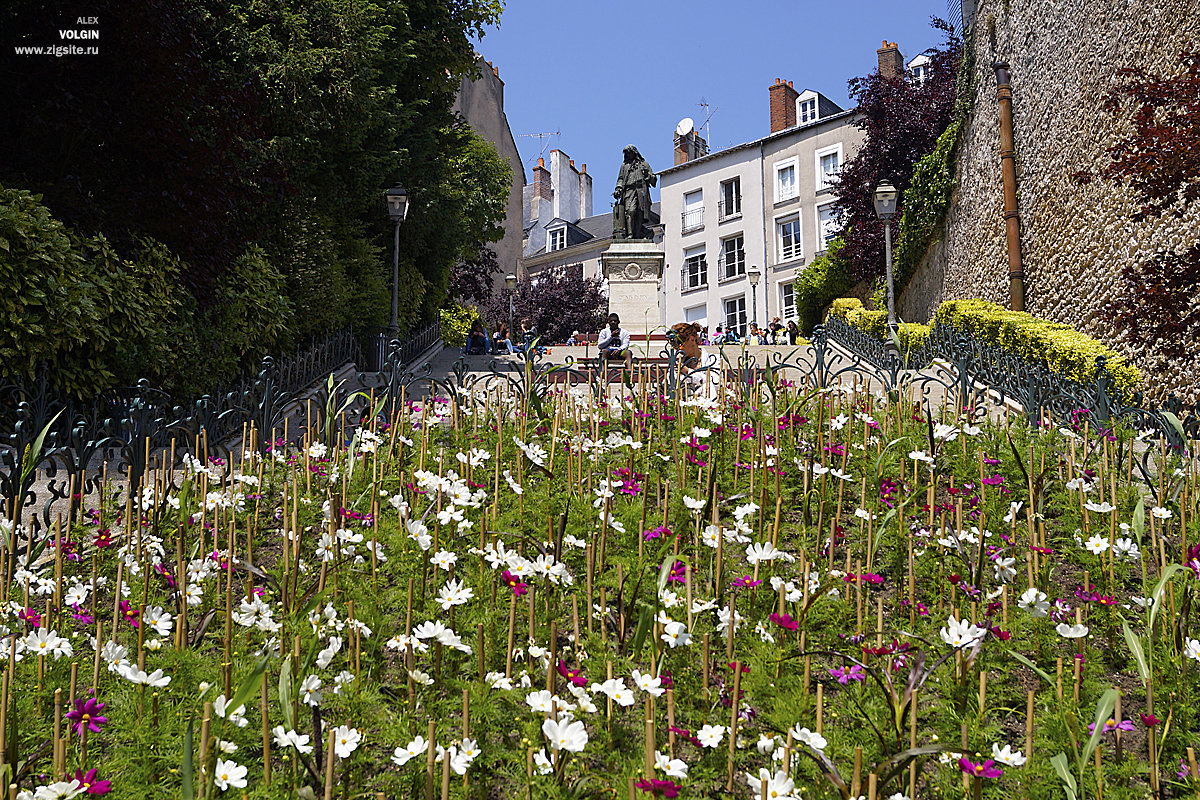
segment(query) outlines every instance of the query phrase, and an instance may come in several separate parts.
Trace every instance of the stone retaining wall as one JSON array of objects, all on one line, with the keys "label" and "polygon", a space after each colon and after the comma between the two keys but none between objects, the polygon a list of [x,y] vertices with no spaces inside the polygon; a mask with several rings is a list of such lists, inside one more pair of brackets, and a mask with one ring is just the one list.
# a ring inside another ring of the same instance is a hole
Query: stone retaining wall
[{"label": "stone retaining wall", "polygon": [[1179,248],[1200,236],[1200,207],[1194,207],[1181,219],[1168,217],[1136,223],[1131,219],[1137,205],[1129,192],[1101,179],[1080,187],[1069,177],[1080,170],[1098,171],[1108,163],[1106,149],[1129,132],[1129,126],[1101,110],[1101,98],[1115,83],[1118,69],[1133,66],[1163,74],[1178,74],[1178,55],[1186,49],[1200,49],[1200,0],[981,0],[976,16],[974,108],[958,154],[958,189],[943,229],[943,241],[933,247],[899,300],[898,312],[904,319],[927,320],[942,300],[976,297],[1008,305],[1008,286],[999,144],[998,108],[993,61],[1007,61],[1011,66],[1019,206],[1028,312],[1071,325],[1127,355],[1143,371],[1150,396],[1157,400],[1172,391],[1191,403],[1200,402],[1200,343],[1192,342],[1189,356],[1174,363],[1151,360],[1141,350],[1121,341],[1120,334],[1100,313],[1115,291],[1122,267],[1159,248]]}]

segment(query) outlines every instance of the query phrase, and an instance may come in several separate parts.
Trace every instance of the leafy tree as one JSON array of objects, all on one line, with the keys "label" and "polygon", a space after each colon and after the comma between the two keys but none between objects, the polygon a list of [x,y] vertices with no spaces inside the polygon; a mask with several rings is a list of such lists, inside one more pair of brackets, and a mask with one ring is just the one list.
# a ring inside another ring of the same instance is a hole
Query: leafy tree
[{"label": "leafy tree", "polygon": [[861,149],[845,163],[834,188],[839,223],[844,227],[845,244],[842,254],[855,280],[867,280],[885,271],[884,230],[874,211],[873,194],[879,182],[889,181],[901,192],[901,202],[896,214],[902,213],[903,193],[910,185],[914,167],[920,158],[934,149],[938,138],[951,121],[955,106],[957,69],[962,52],[962,41],[947,22],[934,18],[931,25],[945,34],[942,45],[926,51],[929,61],[925,81],[918,83],[903,75],[885,79],[878,71],[849,81],[849,93],[861,118],[854,124],[865,132],[865,140]]},{"label": "leafy tree", "polygon": [[[519,326],[521,320],[529,319],[535,331],[545,342],[563,342],[575,331],[596,331],[601,327],[607,314],[608,300],[600,280],[583,277],[582,265],[560,266],[546,269],[529,279],[519,282],[512,295],[514,325]],[[509,310],[508,291],[495,293],[484,309],[484,317],[488,325],[508,320]]]},{"label": "leafy tree", "polygon": [[492,296],[494,283],[493,276],[501,271],[496,252],[484,246],[475,257],[459,263],[452,272],[449,294],[453,300],[468,300],[479,306],[485,306]]},{"label": "leafy tree", "polygon": [[[1121,82],[1106,95],[1103,108],[1116,117],[1129,116],[1134,131],[1107,150],[1111,160],[1100,175],[1131,189],[1142,205],[1133,216],[1138,221],[1165,216],[1181,217],[1200,200],[1200,50],[1179,55],[1180,74],[1166,77],[1135,68],[1122,69],[1118,74]],[[1160,250],[1139,263],[1129,263],[1122,268],[1119,294],[1105,309],[1106,316],[1133,341],[1160,355],[1177,357],[1194,350],[1200,330],[1200,239],[1194,236],[1191,245],[1179,250]],[[1087,172],[1074,176],[1083,183],[1091,178]]]}]

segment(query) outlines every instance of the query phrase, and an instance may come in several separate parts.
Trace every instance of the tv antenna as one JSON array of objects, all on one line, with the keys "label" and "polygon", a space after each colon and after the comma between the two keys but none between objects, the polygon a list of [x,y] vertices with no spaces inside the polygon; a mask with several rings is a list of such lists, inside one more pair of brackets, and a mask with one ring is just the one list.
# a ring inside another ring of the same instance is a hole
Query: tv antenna
[{"label": "tv antenna", "polygon": [[561,131],[557,130],[553,132],[519,134],[517,138],[528,138],[537,137],[539,141],[539,157],[544,156],[546,145],[546,140],[550,137],[561,135]]},{"label": "tv antenna", "polygon": [[697,104],[705,111],[705,119],[701,126],[704,131],[704,137],[712,148],[712,141],[710,127],[710,122],[711,118],[719,109],[715,107],[711,107],[704,97],[702,96]]}]

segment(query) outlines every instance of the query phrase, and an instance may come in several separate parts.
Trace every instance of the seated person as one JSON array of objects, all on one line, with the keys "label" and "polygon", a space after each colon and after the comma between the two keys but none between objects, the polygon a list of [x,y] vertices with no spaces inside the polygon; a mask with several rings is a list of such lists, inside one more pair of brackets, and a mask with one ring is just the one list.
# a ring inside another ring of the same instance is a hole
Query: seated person
[{"label": "seated person", "polygon": [[793,345],[797,344],[800,333],[799,329],[795,321],[789,321],[786,329],[788,341],[789,344]]},{"label": "seated person", "polygon": [[506,323],[502,322],[498,322],[495,327],[492,337],[492,353],[497,354],[512,353],[513,349],[509,336],[508,327]]},{"label": "seated person", "polygon": [[706,377],[710,383],[718,383],[721,375],[715,368],[720,363],[715,353],[705,354],[700,347],[702,328],[694,323],[678,323],[672,326],[668,334],[668,339],[680,352],[680,374],[685,377],[692,386],[702,386]]},{"label": "seated person", "polygon": [[488,345],[487,336],[485,332],[481,321],[477,318],[472,324],[465,344],[462,353],[464,355],[485,355],[488,351]]},{"label": "seated person", "polygon": [[632,353],[630,349],[630,342],[631,336],[628,330],[621,328],[619,316],[615,313],[611,313],[608,318],[608,326],[600,332],[597,344],[601,365],[605,366],[609,360],[623,360],[626,369],[632,369]]}]

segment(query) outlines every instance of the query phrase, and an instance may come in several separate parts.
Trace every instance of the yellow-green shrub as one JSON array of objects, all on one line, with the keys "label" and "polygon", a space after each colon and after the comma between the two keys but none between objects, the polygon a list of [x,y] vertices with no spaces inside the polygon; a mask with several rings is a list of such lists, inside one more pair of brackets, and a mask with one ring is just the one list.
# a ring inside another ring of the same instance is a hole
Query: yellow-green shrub
[{"label": "yellow-green shrub", "polygon": [[863,303],[857,298],[849,297],[851,298],[838,298],[832,302],[826,315],[826,319],[830,316],[837,316],[845,318],[848,312],[855,309],[864,309]]},{"label": "yellow-green shrub", "polygon": [[[887,315],[885,311],[869,311],[858,307],[847,312],[845,318],[849,325],[876,339],[884,342],[888,341],[887,322]],[[896,330],[902,352],[906,353],[922,347],[930,335],[931,327],[923,324],[899,322]]]},{"label": "yellow-green shrub", "polygon": [[442,339],[445,345],[460,348],[465,345],[467,336],[472,324],[479,316],[476,309],[455,304],[440,310],[440,326]]},{"label": "yellow-green shrub", "polygon": [[1094,381],[1096,374],[1095,358],[1105,356],[1108,370],[1118,388],[1127,396],[1140,380],[1140,373],[1124,357],[1067,325],[1040,319],[1023,312],[1014,312],[983,300],[962,300],[945,302],[938,309],[935,319],[936,324],[972,333],[988,344],[995,344],[1029,362],[1045,362],[1051,370],[1084,384]]}]

